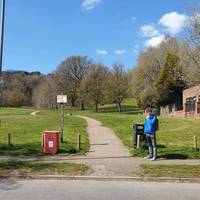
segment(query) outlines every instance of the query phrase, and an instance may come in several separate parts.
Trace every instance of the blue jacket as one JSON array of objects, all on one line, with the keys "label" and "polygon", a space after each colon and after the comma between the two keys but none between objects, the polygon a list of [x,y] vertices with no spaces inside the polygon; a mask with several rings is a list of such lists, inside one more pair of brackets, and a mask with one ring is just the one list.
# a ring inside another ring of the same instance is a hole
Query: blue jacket
[{"label": "blue jacket", "polygon": [[156,124],[157,116],[154,114],[149,115],[151,116],[146,117],[144,124],[144,133],[147,134],[155,134],[156,132]]}]

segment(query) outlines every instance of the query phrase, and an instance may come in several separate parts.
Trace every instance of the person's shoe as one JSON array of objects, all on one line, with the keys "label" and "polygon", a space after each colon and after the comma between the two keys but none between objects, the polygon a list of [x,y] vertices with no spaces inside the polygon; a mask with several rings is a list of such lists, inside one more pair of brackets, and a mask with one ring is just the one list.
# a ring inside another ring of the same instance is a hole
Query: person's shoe
[{"label": "person's shoe", "polygon": [[152,159],[152,156],[148,155],[149,156],[144,157],[144,159]]},{"label": "person's shoe", "polygon": [[154,161],[156,160],[156,157],[154,157],[149,160]]}]

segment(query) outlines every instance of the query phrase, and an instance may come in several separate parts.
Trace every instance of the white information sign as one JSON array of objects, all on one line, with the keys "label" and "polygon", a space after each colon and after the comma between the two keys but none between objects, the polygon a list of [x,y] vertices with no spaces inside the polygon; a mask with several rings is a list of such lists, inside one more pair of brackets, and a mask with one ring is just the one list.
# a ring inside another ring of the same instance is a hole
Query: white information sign
[{"label": "white information sign", "polygon": [[49,148],[53,148],[53,141],[48,141],[48,146]]},{"label": "white information sign", "polygon": [[67,95],[57,95],[57,103],[67,103]]}]

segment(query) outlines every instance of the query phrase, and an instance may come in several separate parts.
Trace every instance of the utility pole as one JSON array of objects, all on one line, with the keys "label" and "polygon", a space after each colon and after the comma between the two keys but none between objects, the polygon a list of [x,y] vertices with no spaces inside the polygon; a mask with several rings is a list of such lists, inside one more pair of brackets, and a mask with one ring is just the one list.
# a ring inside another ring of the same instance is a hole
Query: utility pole
[{"label": "utility pole", "polygon": [[0,18],[1,16],[0,21],[0,29],[1,27],[0,34],[0,106],[1,108],[2,100],[2,86],[3,82],[2,71],[3,55],[3,48],[4,32],[4,27],[5,11],[5,0],[1,0],[1,9]]}]

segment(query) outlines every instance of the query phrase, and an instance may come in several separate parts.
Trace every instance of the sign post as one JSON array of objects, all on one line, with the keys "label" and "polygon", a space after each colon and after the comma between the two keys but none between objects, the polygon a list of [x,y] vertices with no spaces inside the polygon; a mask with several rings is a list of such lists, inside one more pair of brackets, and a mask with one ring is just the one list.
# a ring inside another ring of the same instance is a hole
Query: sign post
[{"label": "sign post", "polygon": [[61,112],[61,126],[60,124],[61,132],[61,141],[62,143],[64,141],[63,137],[64,139],[64,106],[67,102],[67,95],[57,95],[57,103],[60,104]]}]

